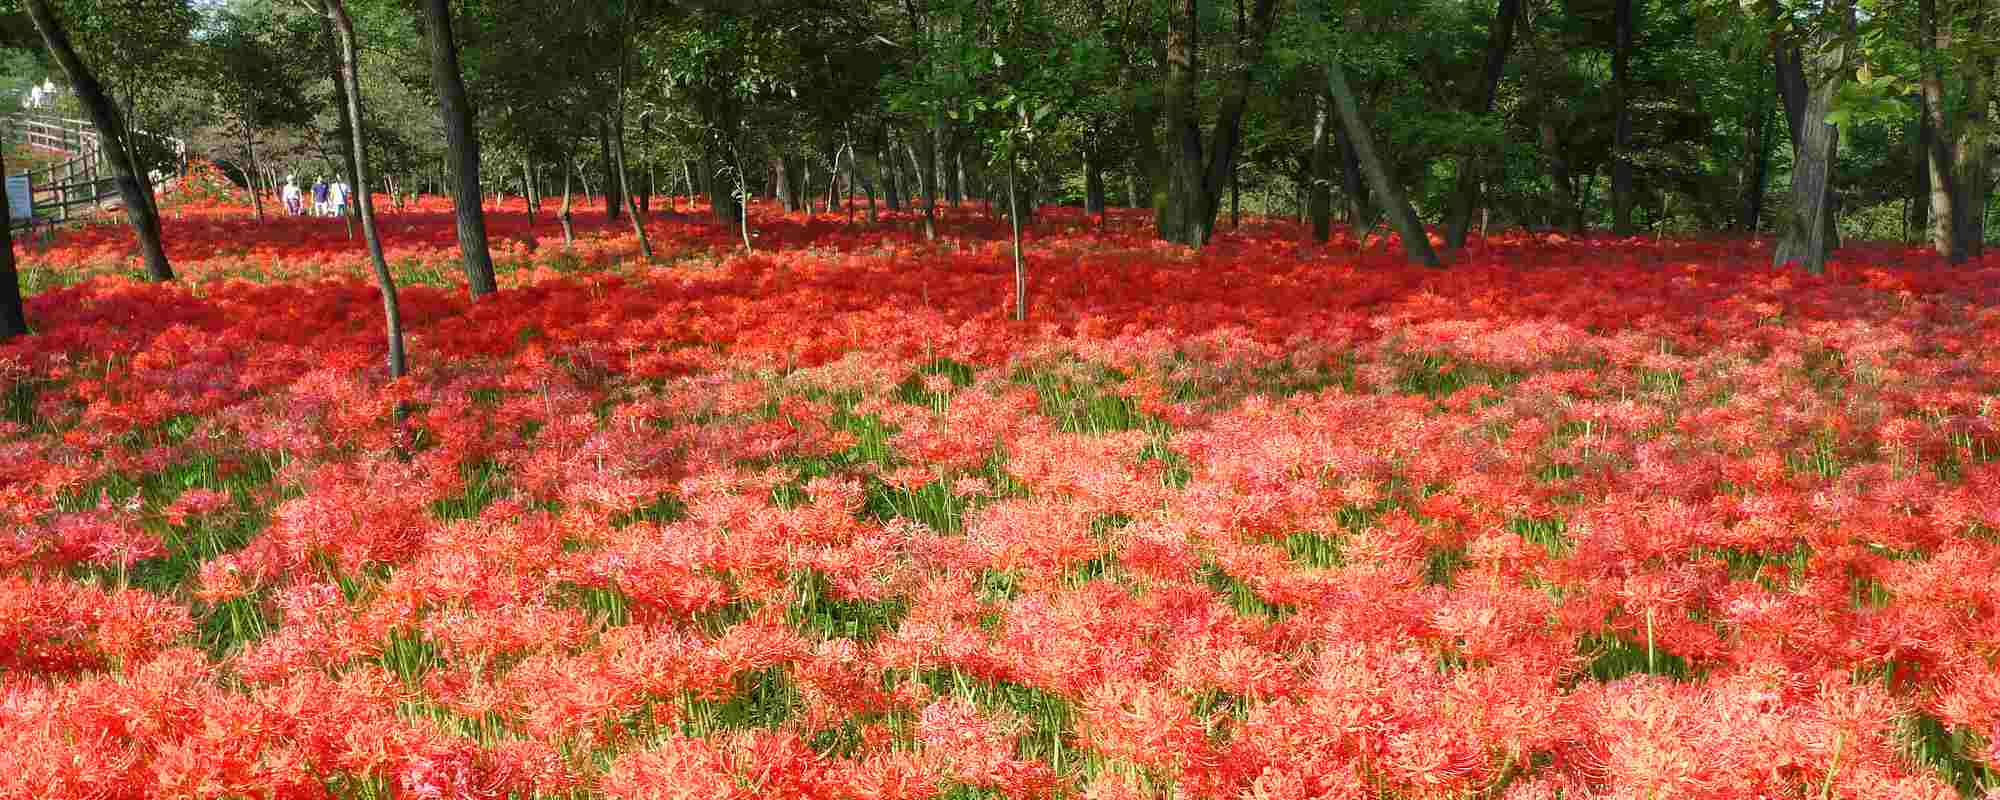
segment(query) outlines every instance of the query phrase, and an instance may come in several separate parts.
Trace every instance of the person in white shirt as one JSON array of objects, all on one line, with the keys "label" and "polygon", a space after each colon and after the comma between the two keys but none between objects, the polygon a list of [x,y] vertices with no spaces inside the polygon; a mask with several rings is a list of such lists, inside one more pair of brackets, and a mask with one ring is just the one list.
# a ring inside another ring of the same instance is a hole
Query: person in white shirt
[{"label": "person in white shirt", "polygon": [[336,181],[329,187],[328,198],[328,212],[330,216],[339,217],[344,215],[348,197],[348,185],[343,181]]},{"label": "person in white shirt", "polygon": [[296,183],[294,176],[288,175],[281,193],[282,200],[289,215],[296,216],[302,212],[301,193]]}]

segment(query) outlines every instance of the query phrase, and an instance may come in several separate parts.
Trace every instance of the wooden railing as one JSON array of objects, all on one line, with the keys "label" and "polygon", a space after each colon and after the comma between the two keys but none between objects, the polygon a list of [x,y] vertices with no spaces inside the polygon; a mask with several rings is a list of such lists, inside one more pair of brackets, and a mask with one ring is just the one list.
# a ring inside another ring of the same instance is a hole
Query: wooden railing
[{"label": "wooden railing", "polygon": [[[47,115],[13,114],[0,117],[5,142],[21,144],[33,149],[67,155],[67,159],[24,173],[29,179],[32,192],[33,217],[29,219],[12,221],[13,227],[67,223],[73,216],[88,216],[120,202],[118,186],[103,159],[102,138],[87,121]],[[134,131],[135,135],[156,140],[172,150],[174,161],[173,172],[179,173],[186,165],[186,144],[180,139]]]}]

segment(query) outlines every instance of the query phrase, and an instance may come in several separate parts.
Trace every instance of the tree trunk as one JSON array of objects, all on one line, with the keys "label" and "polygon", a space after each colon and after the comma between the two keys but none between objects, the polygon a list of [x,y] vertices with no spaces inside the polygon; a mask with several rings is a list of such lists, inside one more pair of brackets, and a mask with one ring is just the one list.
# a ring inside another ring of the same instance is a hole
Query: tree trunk
[{"label": "tree trunk", "polygon": [[1746,124],[1746,141],[1744,153],[1743,178],[1741,182],[1742,198],[1738,222],[1738,229],[1753,234],[1759,229],[1766,188],[1770,155],[1770,138],[1767,134],[1770,107],[1765,101],[1754,104]]},{"label": "tree trunk", "polygon": [[563,233],[565,250],[574,244],[572,204],[572,179],[574,171],[574,153],[573,148],[566,148],[564,160],[562,199],[558,219]]},{"label": "tree trunk", "polygon": [[892,212],[901,210],[905,199],[899,168],[900,159],[896,157],[894,143],[890,142],[878,150],[878,161],[882,166],[884,183],[883,190],[887,208]]},{"label": "tree trunk", "polygon": [[1206,152],[1200,132],[1195,90],[1200,75],[1198,33],[1200,25],[1200,0],[1185,0],[1171,16],[1167,46],[1166,115],[1173,160],[1166,214],[1162,218],[1160,233],[1163,239],[1199,247],[1210,239],[1220,207],[1221,191],[1235,165],[1241,122],[1252,81],[1251,66],[1260,59],[1275,11],[1275,0],[1257,0],[1247,31],[1239,38],[1236,68],[1226,81],[1226,87]]},{"label": "tree trunk", "polygon": [[1957,176],[1949,123],[1946,119],[1941,58],[1944,43],[1940,41],[1935,0],[1919,0],[1920,97],[1929,150],[1926,154],[1927,173],[1930,190],[1930,235],[1934,249],[1952,263],[1962,263],[1967,257],[1957,230],[1958,214],[1954,207],[1957,193],[1953,190]]},{"label": "tree trunk", "polygon": [[1317,93],[1315,99],[1317,105],[1308,172],[1308,198],[1309,214],[1313,227],[1313,236],[1316,241],[1325,242],[1329,240],[1331,229],[1331,194],[1327,174],[1329,170],[1329,141],[1330,113],[1329,102],[1324,93]]},{"label": "tree trunk", "polygon": [[[1983,255],[1986,211],[1991,189],[1991,177],[1988,167],[1988,109],[1991,79],[1996,63],[1991,47],[1983,47],[1967,60],[1961,72],[1961,82],[1964,87],[1963,113],[1952,131],[1956,136],[1956,173],[1953,177],[1954,200],[1953,209],[1958,215],[1955,231],[1959,250],[1965,259],[1977,258]],[[1983,42],[1989,9],[1988,0],[1977,0],[1972,5],[1968,27],[1968,42]]]},{"label": "tree trunk", "polygon": [[1337,60],[1330,60],[1326,68],[1329,89],[1347,136],[1375,193],[1403,239],[1407,259],[1411,263],[1431,267],[1442,267],[1441,262],[1429,241],[1427,233],[1400,186],[1396,184],[1374,147],[1372,137],[1360,112],[1346,78],[1344,68]]},{"label": "tree trunk", "polygon": [[1025,270],[1022,252],[1020,214],[1015,189],[1017,171],[1015,154],[1010,141],[1008,151],[1008,195],[1016,288],[1014,315],[1015,321],[1026,321],[1026,300]]},{"label": "tree trunk", "polygon": [[255,132],[249,106],[246,101],[242,120],[244,127],[246,153],[248,168],[243,171],[252,201],[256,221],[260,224],[265,223],[265,216],[258,184],[258,171],[255,147]]},{"label": "tree trunk", "polygon": [[790,174],[788,168],[788,159],[780,155],[773,158],[775,192],[778,196],[782,209],[787,213],[792,213],[796,211],[796,202],[793,190],[790,184]]},{"label": "tree trunk", "polygon": [[142,166],[133,159],[125,136],[127,129],[117,107],[107,95],[96,77],[82,61],[47,0],[23,0],[23,5],[51,55],[63,71],[74,93],[99,134],[101,148],[117,182],[129,224],[134,232],[149,278],[155,281],[173,281],[174,275],[163,248],[159,216],[152,200],[152,185]]},{"label": "tree trunk", "polygon": [[1931,198],[1930,157],[1932,151],[1934,134],[1929,116],[1925,111],[1920,91],[1917,100],[1917,131],[1911,138],[1914,144],[1912,181],[1905,224],[1907,229],[1905,239],[1910,242],[1912,233],[1927,241]]},{"label": "tree trunk", "polygon": [[527,222],[532,226],[535,220],[539,205],[538,188],[535,181],[534,168],[531,158],[524,154],[522,165],[522,177],[524,193],[527,203]]},{"label": "tree trunk", "polygon": [[1232,231],[1240,227],[1241,206],[1240,199],[1239,166],[1232,160],[1229,176],[1230,206],[1230,222]]},{"label": "tree trunk", "polygon": [[354,201],[359,210],[365,239],[382,297],[388,341],[388,372],[391,380],[400,379],[406,372],[406,360],[396,285],[387,265],[378,233],[369,186],[364,137],[360,127],[361,111],[358,46],[355,40],[354,28],[342,0],[316,0],[327,26],[332,28],[337,39],[342,70],[339,77],[344,89],[342,112],[350,138],[347,144],[351,164]]},{"label": "tree trunk", "polygon": [[[1499,0],[1489,32],[1484,70],[1478,96],[1477,114],[1483,117],[1492,113],[1521,10],[1521,0]],[[1456,249],[1464,247],[1474,208],[1480,204],[1481,173],[1477,154],[1467,154],[1458,159],[1455,189],[1445,235],[1447,248]]]},{"label": "tree trunk", "polygon": [[1087,149],[1084,151],[1085,211],[1087,215],[1100,215],[1105,212],[1106,200],[1101,162],[1093,151]]},{"label": "tree trunk", "polygon": [[711,203],[711,211],[714,219],[720,223],[734,224],[739,222],[739,205],[733,195],[733,187],[726,187],[722,181],[716,179],[716,165],[721,159],[715,144],[711,143],[705,147],[701,173],[703,177],[703,183]]},{"label": "tree trunk", "polygon": [[1631,236],[1635,231],[1632,216],[1635,192],[1632,160],[1632,132],[1630,61],[1636,23],[1634,19],[1634,0],[1613,0],[1615,37],[1612,62],[1612,81],[1616,116],[1612,157],[1613,231],[1617,237]]},{"label": "tree trunk", "polygon": [[[1806,108],[1810,93],[1805,74],[1806,67],[1800,47],[1782,42],[1774,35],[1772,42],[1775,79],[1785,112],[1793,146],[1795,164],[1800,160],[1799,149],[1810,133],[1805,130]],[[1829,250],[1838,247],[1837,213],[1826,213],[1821,221],[1825,229],[1822,234]],[[1834,200],[1830,195],[1821,203],[1828,209],[1838,208]],[[1826,190],[1831,196],[1833,188],[1829,177]]]},{"label": "tree trunk", "polygon": [[480,146],[475,123],[475,110],[471,105],[463,83],[452,26],[450,0],[423,0],[424,25],[429,53],[431,80],[439,101],[441,118],[445,134],[446,154],[456,186],[454,209],[456,232],[470,296],[475,300],[496,291],[497,287],[480,196]]},{"label": "tree trunk", "polygon": [[931,153],[934,144],[929,136],[921,132],[912,137],[906,148],[909,152],[918,181],[920,199],[923,206],[924,219],[923,226],[926,240],[935,240],[937,236],[936,215],[936,190],[933,182],[934,172],[925,166],[932,162]]},{"label": "tree trunk", "polygon": [[616,185],[625,202],[629,218],[639,245],[641,258],[646,262],[652,262],[653,253],[641,213],[633,193],[630,189],[630,174],[627,167],[624,139],[626,99],[630,57],[630,3],[625,3],[619,22],[619,60],[615,101],[611,119],[605,124],[609,131],[617,174]]},{"label": "tree trunk", "polygon": [[[0,343],[28,333],[11,232],[11,212],[8,224],[0,227]],[[0,174],[5,174],[4,152],[0,152]],[[7,149],[0,146],[0,151]]]},{"label": "tree trunk", "polygon": [[599,121],[600,167],[605,177],[603,198],[608,222],[615,223],[620,220],[624,203],[620,193],[619,181],[614,176],[614,158],[612,136],[608,122],[600,117]]},{"label": "tree trunk", "polygon": [[1334,138],[1334,143],[1341,155],[1342,185],[1347,204],[1348,224],[1357,238],[1365,236],[1366,229],[1372,229],[1376,219],[1374,198],[1370,196],[1367,180],[1362,171],[1360,160],[1351,140],[1341,126],[1337,114],[1332,108],[1331,95],[1327,95],[1325,101],[1329,106],[1331,134]]},{"label": "tree trunk", "polygon": [[1848,45],[1831,32],[1823,30],[1816,34],[1809,50],[1811,59],[1793,57],[1808,88],[1799,115],[1800,129],[1794,170],[1792,204],[1781,226],[1781,239],[1774,250],[1773,263],[1779,267],[1798,262],[1810,273],[1822,273],[1832,243],[1827,233],[1833,212],[1829,187],[1832,163],[1838,144],[1838,127],[1824,122],[1846,74]]}]

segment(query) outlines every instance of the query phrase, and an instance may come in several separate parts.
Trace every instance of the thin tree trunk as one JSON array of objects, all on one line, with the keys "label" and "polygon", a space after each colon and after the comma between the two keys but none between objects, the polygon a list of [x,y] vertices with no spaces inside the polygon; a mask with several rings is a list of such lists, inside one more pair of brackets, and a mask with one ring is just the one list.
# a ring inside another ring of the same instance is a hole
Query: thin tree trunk
[{"label": "thin tree trunk", "polygon": [[607,123],[613,149],[619,192],[624,199],[629,218],[638,241],[642,260],[652,262],[653,252],[638,203],[630,188],[624,143],[625,108],[629,67],[630,27],[629,23],[630,5],[629,0],[621,10],[619,29],[619,60],[615,103],[613,111],[614,118]]},{"label": "thin tree trunk", "polygon": [[95,76],[77,53],[48,0],[23,0],[22,4],[51,54],[63,71],[73,91],[99,133],[101,148],[117,182],[129,224],[133,230],[150,279],[154,281],[173,281],[174,275],[163,248],[159,215],[153,202],[151,182],[128,148],[125,121]]},{"label": "thin tree trunk", "polygon": [[1919,0],[1920,92],[1923,118],[1930,148],[1926,156],[1930,193],[1930,237],[1935,250],[1953,264],[1967,259],[1957,230],[1958,214],[1954,210],[1956,173],[1950,126],[1945,117],[1941,53],[1945,48],[1940,40],[1935,0]]},{"label": "thin tree trunk", "polygon": [[1738,223],[1739,230],[1752,233],[1759,231],[1770,160],[1770,138],[1767,133],[1770,110],[1768,103],[1760,100],[1753,107],[1746,125],[1746,135],[1744,177],[1742,184],[1742,202]]},{"label": "thin tree trunk", "polygon": [[[933,180],[935,174],[924,166],[930,161],[930,150],[933,146],[928,137],[922,134],[910,137],[912,141],[906,144],[919,184],[919,193],[924,215],[923,227],[925,238],[934,241],[937,237],[936,206],[936,189]],[[918,144],[923,144],[924,153],[919,152]]]},{"label": "thin tree trunk", "polygon": [[452,24],[449,0],[422,0],[432,83],[439,102],[446,143],[446,157],[457,185],[454,209],[456,233],[470,296],[475,300],[497,290],[483,209],[480,204],[480,147],[475,122],[475,110],[468,99],[462,78]]},{"label": "thin tree trunk", "polygon": [[787,213],[792,213],[796,211],[796,205],[787,165],[787,160],[784,156],[780,155],[773,158],[775,192],[778,196],[782,209]]},{"label": "thin tree trunk", "polygon": [[1017,168],[1015,155],[1010,141],[1008,153],[1008,194],[1016,287],[1014,317],[1015,321],[1025,321],[1027,316],[1026,297],[1025,270],[1022,252],[1020,216],[1015,190]]},{"label": "thin tree trunk", "polygon": [[1317,93],[1315,100],[1317,105],[1308,172],[1309,194],[1308,198],[1309,214],[1313,227],[1313,236],[1316,241],[1325,242],[1329,240],[1331,229],[1331,193],[1327,178],[1329,155],[1330,102],[1324,93]]},{"label": "thin tree trunk", "polygon": [[565,151],[562,190],[562,201],[558,218],[563,233],[565,250],[574,244],[572,204],[572,179],[574,171],[574,156],[573,147],[568,147]]},{"label": "thin tree trunk", "polygon": [[523,170],[522,177],[524,192],[527,202],[527,219],[530,226],[534,224],[539,205],[538,187],[535,182],[534,167],[530,156],[524,155],[522,166]]},{"label": "thin tree trunk", "polygon": [[1929,115],[1925,111],[1922,97],[1920,92],[1918,97],[1917,132],[1913,138],[1914,150],[1912,181],[1906,227],[1920,239],[1928,239],[1931,192],[1930,164],[1934,133]]},{"label": "thin tree trunk", "polygon": [[608,222],[615,223],[620,220],[623,209],[623,198],[618,195],[620,191],[620,182],[614,176],[615,169],[612,136],[608,122],[600,116],[599,122],[600,166],[605,177],[603,198]]},{"label": "thin tree trunk", "polygon": [[249,165],[244,174],[252,200],[256,220],[260,225],[266,221],[257,178],[259,174],[255,148],[255,130],[251,123],[251,115],[249,105],[246,100],[242,121],[244,126],[246,154]]},{"label": "thin tree trunk", "polygon": [[1100,215],[1105,212],[1106,200],[1101,161],[1093,150],[1087,148],[1084,152],[1085,210],[1087,215]]},{"label": "thin tree trunk", "polygon": [[386,262],[377,229],[368,177],[364,140],[360,125],[361,113],[358,48],[352,23],[342,0],[316,0],[327,26],[332,28],[337,40],[342,69],[339,78],[344,87],[342,112],[350,138],[347,143],[354,187],[354,202],[359,208],[365,239],[382,297],[388,341],[388,372],[391,380],[400,379],[406,372],[406,360],[396,284]]},{"label": "thin tree trunk", "polygon": [[1372,187],[1403,239],[1406,255],[1410,263],[1431,267],[1442,267],[1441,262],[1429,241],[1427,233],[1400,186],[1396,184],[1374,147],[1372,137],[1360,112],[1346,78],[1344,68],[1337,60],[1330,60],[1326,68],[1329,90],[1350,142]]},{"label": "thin tree trunk", "polygon": [[1230,220],[1232,230],[1239,228],[1241,211],[1240,197],[1239,166],[1232,160],[1229,177],[1230,185]]},{"label": "thin tree trunk", "polygon": [[[1499,0],[1489,32],[1485,64],[1476,112],[1480,116],[1491,115],[1521,10],[1521,0]],[[1464,246],[1474,208],[1480,204],[1481,172],[1477,154],[1465,154],[1458,159],[1456,181],[1445,233],[1446,247],[1455,250]]]}]

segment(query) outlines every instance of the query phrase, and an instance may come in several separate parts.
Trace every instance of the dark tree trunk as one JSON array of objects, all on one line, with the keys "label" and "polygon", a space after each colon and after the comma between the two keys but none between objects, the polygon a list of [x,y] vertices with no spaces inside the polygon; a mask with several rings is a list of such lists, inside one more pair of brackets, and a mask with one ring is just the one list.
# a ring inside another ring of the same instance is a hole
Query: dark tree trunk
[{"label": "dark tree trunk", "polygon": [[934,173],[930,166],[933,162],[934,140],[925,132],[921,132],[911,138],[908,148],[919,183],[919,192],[924,214],[923,230],[927,240],[935,240],[937,235],[936,218],[936,190],[934,182]]},{"label": "dark tree trunk", "polygon": [[1229,176],[1230,206],[1230,222],[1232,230],[1240,227],[1241,206],[1240,201],[1240,170],[1238,165],[1232,160]]},{"label": "dark tree trunk", "polygon": [[1331,229],[1331,193],[1327,174],[1329,170],[1329,154],[1330,102],[1324,93],[1319,93],[1316,97],[1317,108],[1307,177],[1309,186],[1308,198],[1309,214],[1313,227],[1313,236],[1316,241],[1325,242],[1329,240]]},{"label": "dark tree trunk", "polygon": [[244,139],[248,168],[243,171],[248,190],[252,198],[255,217],[260,225],[266,220],[258,180],[259,173],[255,147],[255,129],[252,124],[253,118],[247,101],[242,114],[242,121],[244,128]]},{"label": "dark tree trunk", "polygon": [[169,281],[175,278],[163,248],[159,215],[152,201],[152,186],[145,170],[132,158],[124,118],[95,76],[77,53],[48,0],[23,0],[23,5],[52,57],[62,69],[73,91],[99,133],[102,150],[119,188],[121,199],[151,281]]},{"label": "dark tree trunk", "polygon": [[630,174],[627,165],[624,142],[627,83],[630,66],[630,3],[624,7],[619,24],[619,63],[617,77],[615,104],[608,124],[617,174],[616,186],[624,198],[629,218],[638,242],[642,259],[648,262],[652,260],[653,254],[643,217],[630,186]]},{"label": "dark tree trunk", "polygon": [[[28,333],[11,232],[11,213],[8,225],[0,226],[0,343]],[[5,174],[4,153],[0,153],[0,174]]]},{"label": "dark tree trunk", "polygon": [[[1512,45],[1516,26],[1521,11],[1521,0],[1499,0],[1494,19],[1490,25],[1484,70],[1477,100],[1476,113],[1482,116],[1491,114]],[[1480,203],[1481,172],[1477,154],[1469,154],[1459,158],[1455,187],[1445,234],[1447,248],[1460,249],[1465,243],[1474,210]]]},{"label": "dark tree trunk", "polygon": [[400,379],[406,372],[406,360],[396,284],[384,256],[373,209],[364,139],[359,122],[362,118],[360,95],[358,48],[352,23],[342,0],[317,0],[324,22],[337,39],[341,69],[338,82],[343,85],[341,114],[349,137],[346,146],[354,193],[354,203],[361,218],[366,243],[382,297],[388,343],[388,372],[391,379]]},{"label": "dark tree trunk", "polygon": [[449,0],[422,0],[432,83],[439,100],[446,143],[446,154],[456,186],[454,209],[457,237],[471,297],[476,299],[496,291],[497,287],[489,246],[483,210],[480,203],[479,142],[475,122],[476,111],[471,105],[463,83],[452,26]]},{"label": "dark tree trunk", "polygon": [[703,184],[711,203],[712,214],[716,221],[728,224],[739,223],[740,206],[733,194],[733,188],[716,178],[716,164],[725,158],[712,143],[705,150],[700,172],[704,177]]},{"label": "dark tree trunk", "polygon": [[601,171],[605,177],[603,191],[607,218],[607,222],[614,223],[620,221],[624,203],[620,193],[619,180],[615,177],[614,149],[610,127],[607,121],[599,118],[598,131]]},{"label": "dark tree trunk", "polygon": [[948,152],[949,156],[946,162],[947,201],[954,207],[961,206],[968,195],[966,173],[962,154],[954,141]]},{"label": "dark tree trunk", "polygon": [[779,198],[781,206],[786,213],[796,212],[796,203],[794,194],[790,184],[791,180],[787,159],[782,156],[773,158],[773,164],[775,191]]},{"label": "dark tree trunk", "polygon": [[1329,105],[1331,132],[1341,156],[1342,187],[1347,203],[1348,224],[1357,238],[1362,237],[1375,223],[1374,199],[1370,196],[1367,180],[1363,173],[1359,157],[1350,139],[1340,123],[1338,115],[1332,108],[1332,100],[1329,94],[1325,100]]},{"label": "dark tree trunk", "polygon": [[1635,231],[1632,216],[1635,191],[1632,158],[1632,131],[1630,59],[1636,25],[1634,0],[1613,0],[1615,37],[1612,62],[1612,81],[1616,115],[1612,161],[1613,229],[1616,236],[1631,236]]},{"label": "dark tree trunk", "polygon": [[1743,178],[1741,182],[1742,200],[1738,222],[1739,230],[1753,233],[1759,230],[1765,196],[1770,156],[1770,138],[1767,133],[1770,108],[1767,101],[1754,104],[1745,126],[1747,130],[1744,157]]},{"label": "dark tree trunk", "polygon": [[888,210],[897,212],[902,209],[905,198],[901,178],[900,161],[893,142],[889,142],[878,150],[878,160],[883,170],[883,192]]},{"label": "dark tree trunk", "polygon": [[1102,215],[1106,207],[1106,196],[1101,162],[1091,150],[1085,150],[1084,157],[1085,196],[1085,211],[1087,215]]},{"label": "dark tree trunk", "polygon": [[1912,181],[1908,216],[1905,222],[1910,232],[1915,232],[1918,239],[1928,240],[1929,217],[1932,187],[1930,172],[1930,166],[1934,135],[1930,119],[1924,108],[1923,99],[1920,92],[1917,98],[1918,109],[1916,131],[1912,139],[1914,144]]},{"label": "dark tree trunk", "polygon": [[1200,74],[1199,55],[1200,0],[1183,0],[1171,16],[1167,48],[1166,109],[1169,147],[1173,156],[1166,213],[1161,218],[1160,234],[1163,239],[1193,246],[1204,246],[1211,236],[1221,206],[1221,192],[1234,167],[1243,115],[1252,81],[1251,66],[1260,59],[1275,11],[1275,0],[1258,0],[1248,20],[1239,20],[1237,67],[1225,83],[1226,88],[1205,153],[1195,93]]},{"label": "dark tree trunk", "polygon": [[534,223],[540,202],[539,191],[535,177],[535,168],[530,156],[524,155],[522,165],[522,176],[524,195],[527,201],[527,218],[530,225]]},{"label": "dark tree trunk", "polygon": [[[1957,163],[1953,183],[1955,193],[1953,208],[1958,217],[1955,229],[1959,250],[1967,260],[1983,255],[1986,211],[1991,191],[1988,150],[1990,133],[1987,123],[1991,81],[1995,66],[1995,58],[1991,47],[1984,47],[1968,59],[1961,72],[1961,82],[1965,96],[1962,104],[1963,114],[1952,131],[1957,136],[1956,151]],[[1980,0],[1971,6],[1967,40],[1971,42],[1983,42],[1989,9],[1987,0]]]},{"label": "dark tree trunk", "polygon": [[1330,92],[1347,136],[1375,193],[1403,239],[1407,259],[1411,263],[1436,268],[1442,265],[1428,238],[1428,234],[1407,199],[1402,188],[1398,185],[1375,149],[1370,132],[1360,112],[1345,75],[1344,67],[1336,60],[1328,62],[1326,69]]}]

